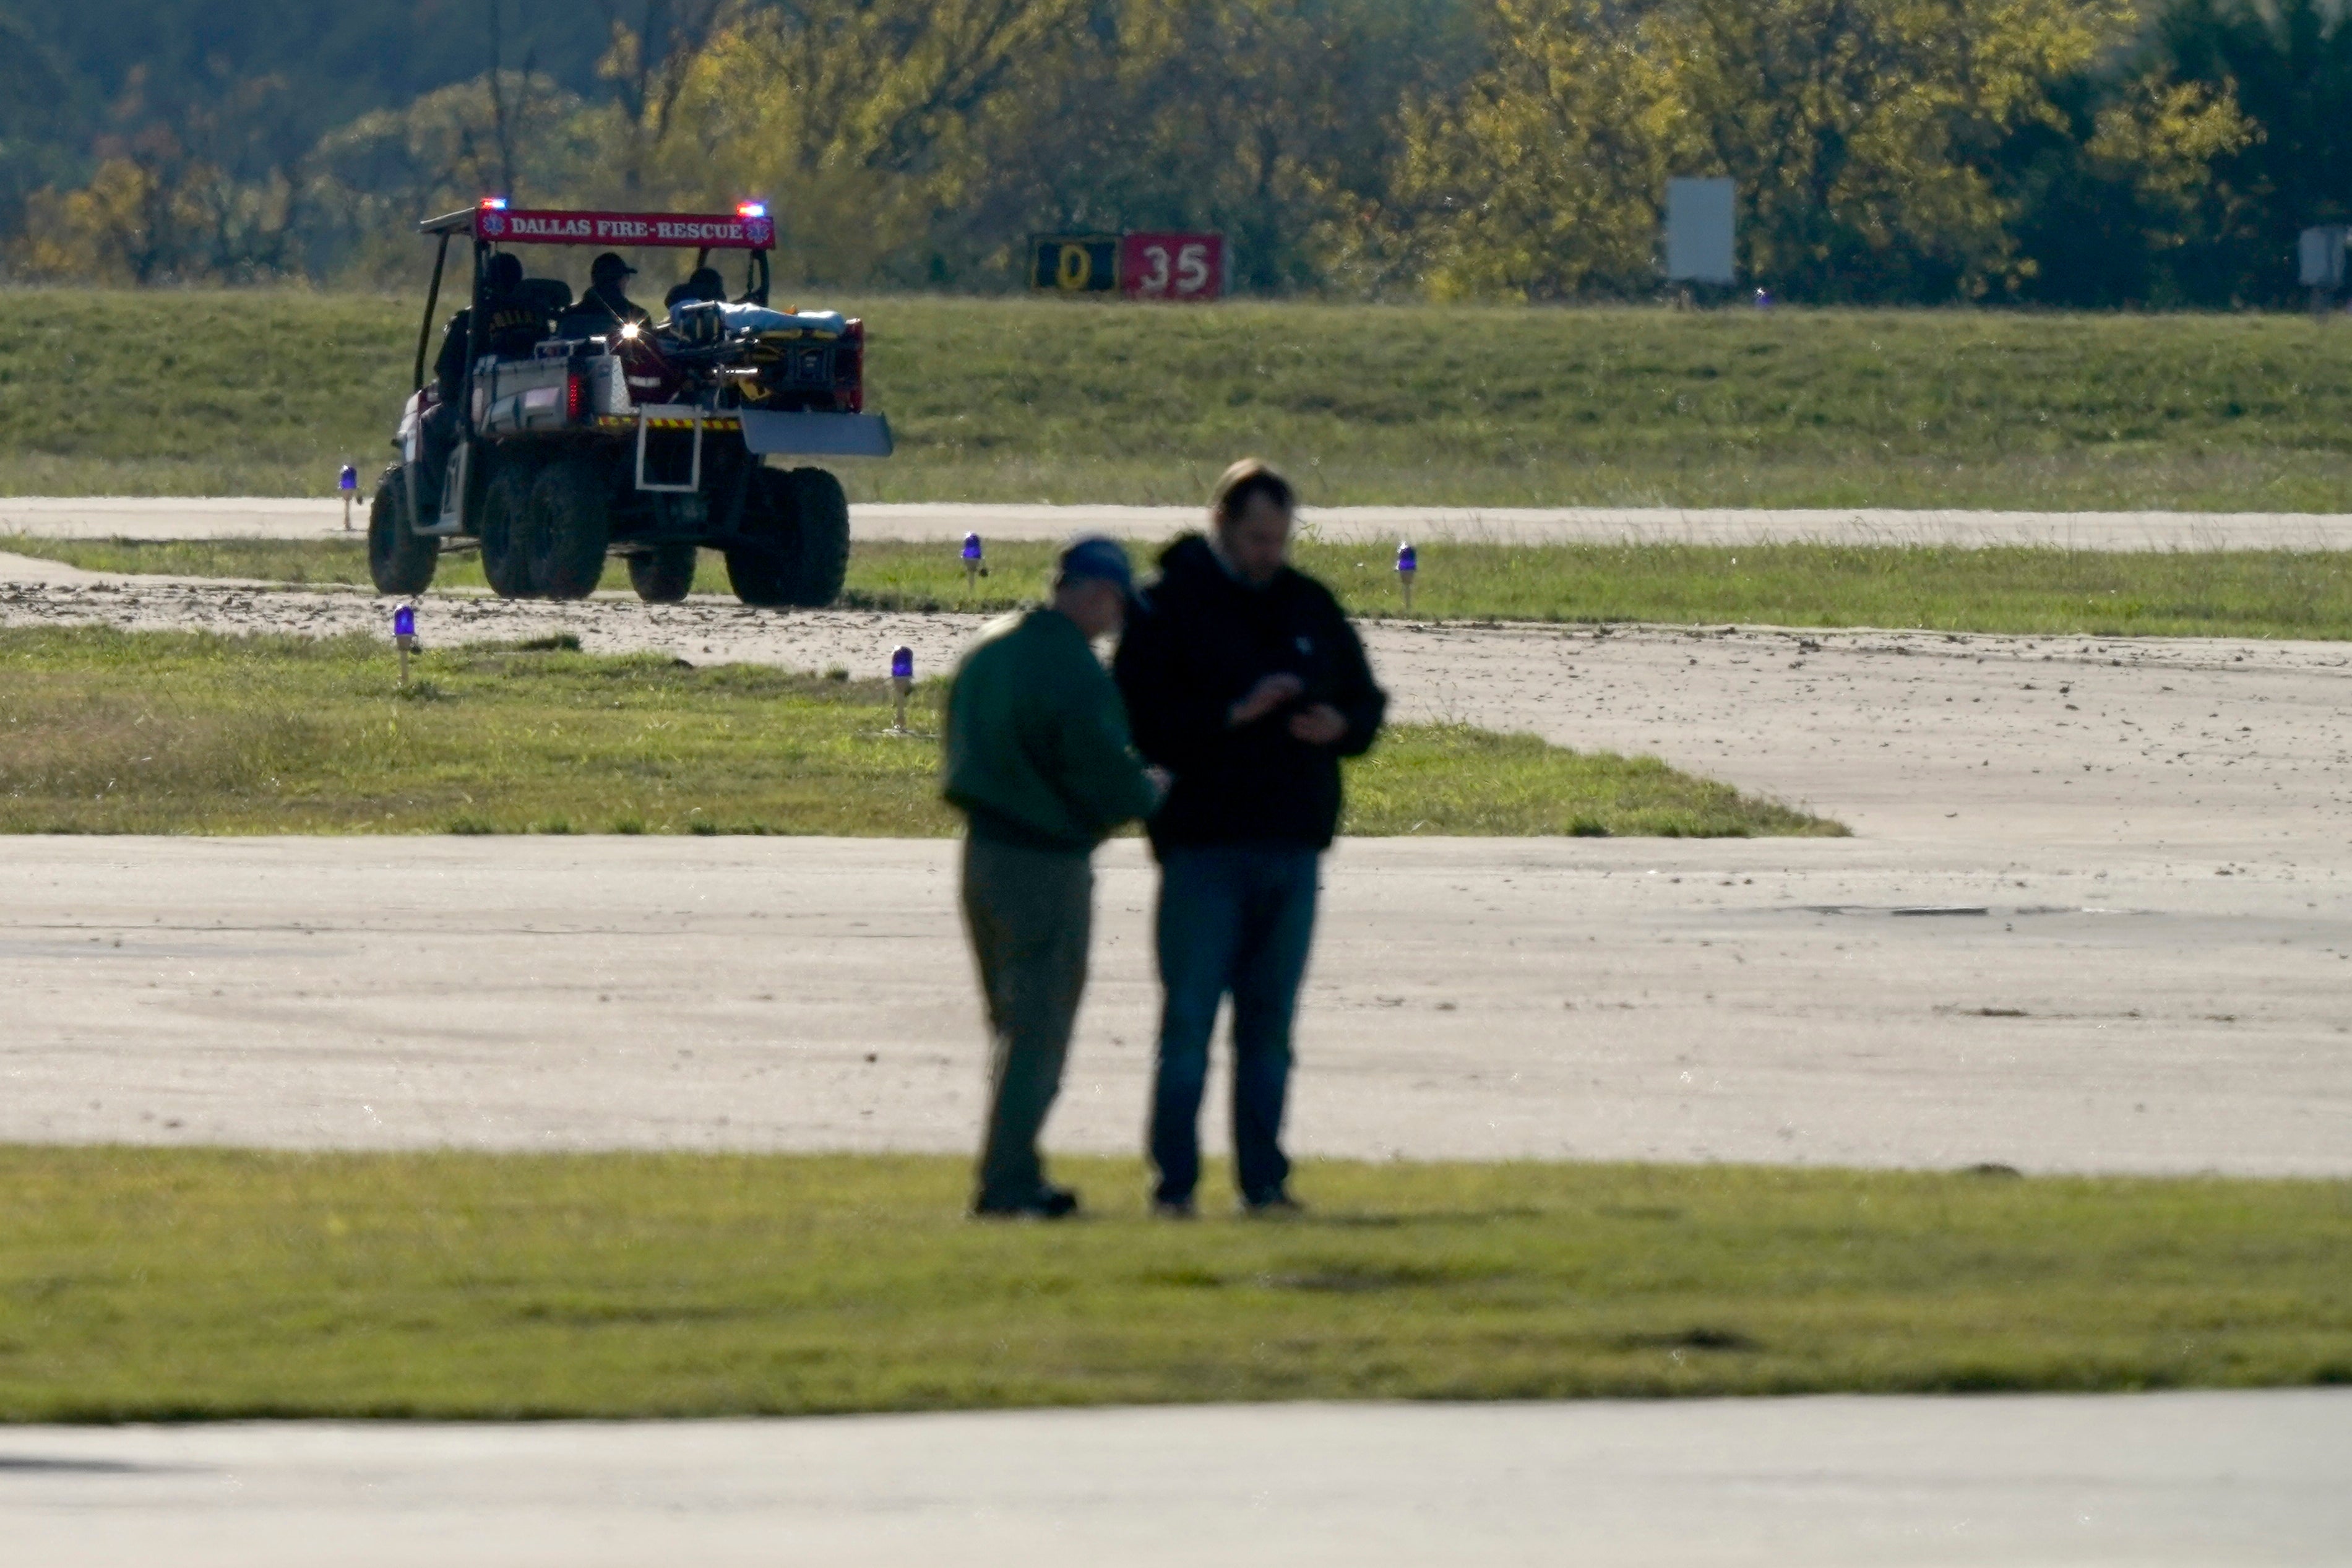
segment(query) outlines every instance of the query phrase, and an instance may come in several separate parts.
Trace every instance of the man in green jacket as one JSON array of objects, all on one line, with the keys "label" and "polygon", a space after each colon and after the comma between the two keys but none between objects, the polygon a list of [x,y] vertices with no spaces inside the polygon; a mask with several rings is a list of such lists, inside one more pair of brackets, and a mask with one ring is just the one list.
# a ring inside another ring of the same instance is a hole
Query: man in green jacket
[{"label": "man in green jacket", "polygon": [[1082,538],[1063,551],[1050,604],[994,621],[964,656],[952,680],[945,726],[942,795],[967,817],[961,897],[992,1029],[991,1103],[972,1213],[983,1216],[1061,1218],[1077,1211],[1077,1195],[1045,1182],[1036,1141],[1057,1090],[1086,976],[1090,932],[1093,848],[1114,829],[1155,810],[1165,786],[1134,750],[1121,698],[1090,645],[1121,628],[1133,582],[1124,547],[1107,538]]}]

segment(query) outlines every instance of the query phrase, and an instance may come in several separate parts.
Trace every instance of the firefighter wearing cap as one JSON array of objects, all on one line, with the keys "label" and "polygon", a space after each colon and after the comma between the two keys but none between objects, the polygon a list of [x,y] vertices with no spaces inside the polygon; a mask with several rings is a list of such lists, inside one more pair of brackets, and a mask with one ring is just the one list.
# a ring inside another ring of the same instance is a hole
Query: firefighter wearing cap
[{"label": "firefighter wearing cap", "polygon": [[1156,809],[1163,789],[1132,746],[1123,703],[1089,644],[1120,630],[1132,583],[1125,550],[1113,540],[1087,537],[1063,552],[1051,603],[992,623],[961,659],[949,696],[943,738],[943,795],[967,817],[961,895],[992,1037],[990,1107],[973,1211],[981,1216],[1060,1218],[1076,1211],[1076,1194],[1046,1184],[1036,1144],[1056,1093],[1087,969],[1092,886],[1091,853],[1109,832]]},{"label": "firefighter wearing cap", "polygon": [[626,298],[625,280],[636,273],[619,254],[608,251],[598,255],[592,263],[590,286],[572,312],[577,317],[609,317],[609,325],[599,327],[593,322],[586,323],[590,331],[610,331],[629,323],[646,327],[652,321],[648,312]]},{"label": "firefighter wearing cap", "polygon": [[[458,310],[449,322],[434,367],[438,405],[425,416],[423,426],[423,483],[418,500],[428,510],[437,508],[444,470],[458,435],[460,410],[475,350],[474,307]],[[522,355],[546,332],[547,320],[543,311],[522,297],[523,268],[516,256],[501,252],[489,257],[482,278],[480,351],[487,355]]]}]

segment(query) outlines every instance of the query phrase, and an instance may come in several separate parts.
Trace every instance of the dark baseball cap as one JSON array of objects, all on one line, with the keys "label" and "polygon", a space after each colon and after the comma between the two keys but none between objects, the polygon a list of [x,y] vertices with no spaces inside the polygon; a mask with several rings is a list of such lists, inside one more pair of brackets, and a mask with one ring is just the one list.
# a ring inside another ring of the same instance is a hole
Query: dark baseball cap
[{"label": "dark baseball cap", "polygon": [[1055,580],[1057,586],[1082,580],[1094,580],[1112,583],[1125,595],[1132,596],[1134,585],[1131,565],[1124,545],[1113,539],[1099,535],[1085,535],[1074,539],[1060,552]]},{"label": "dark baseball cap", "polygon": [[591,271],[592,280],[601,282],[609,278],[617,278],[635,275],[636,269],[630,266],[618,253],[608,251],[598,255],[592,263]]}]

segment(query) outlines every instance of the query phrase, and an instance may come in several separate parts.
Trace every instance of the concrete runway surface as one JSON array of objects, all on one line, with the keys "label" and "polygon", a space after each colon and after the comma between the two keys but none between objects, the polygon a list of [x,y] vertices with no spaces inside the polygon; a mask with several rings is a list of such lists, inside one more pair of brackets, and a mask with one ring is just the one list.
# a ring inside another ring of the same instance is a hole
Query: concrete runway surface
[{"label": "concrete runway surface", "polygon": [[[2070,512],[1874,509],[1480,508],[1365,506],[1310,509],[1301,520],[1326,538],[1367,541],[1621,542],[1734,543],[1769,540],[1885,544],[2034,544],[2088,550],[2341,549],[2352,542],[2352,515],[2300,513]],[[342,502],[323,499],[0,498],[0,532],[87,538],[321,537],[342,534]],[[861,503],[852,508],[853,536],[863,539],[952,541],[973,530],[997,540],[1056,540],[1085,530],[1151,541],[1200,526],[1201,509],[1190,507],[994,503]],[[352,508],[355,527],[364,531],[366,496]]]},{"label": "concrete runway surface", "polygon": [[[1535,731],[1565,744],[1640,752],[1811,805],[1854,826],[1853,841],[1356,840],[1330,860],[1328,919],[1302,1025],[1297,1142],[1330,1154],[1726,1158],[1940,1166],[1996,1160],[2031,1169],[2352,1173],[2352,1025],[2340,1002],[2352,949],[2352,840],[2340,645],[1707,631],[1434,627],[1379,623],[1367,639],[1402,713]],[[400,1145],[961,1148],[973,1124],[982,1046],[941,842],[651,839],[13,840],[0,846],[0,994],[20,1024],[0,1046],[0,1137]],[[875,666],[898,640],[940,669],[973,628],[971,616],[754,613],[729,604],[533,605],[455,596],[427,601],[427,641],[575,630],[590,648],[661,647],[688,658]],[[1145,863],[1131,844],[1106,855],[1100,959],[1053,1142],[1066,1148],[1133,1148],[1151,1034]],[[373,598],[142,583],[0,594],[0,619],[320,631],[376,623]]]},{"label": "concrete runway surface", "polygon": [[[2342,1002],[2352,943],[2352,888],[2337,871],[2257,865],[2219,879],[2212,865],[2103,849],[2007,863],[1871,841],[1368,840],[1345,843],[1329,864],[1325,921],[1300,1025],[1292,1142],[1304,1152],[1369,1157],[1709,1159],[1895,1166],[2352,1174],[2352,1043]],[[965,1149],[977,1121],[985,1058],[953,900],[953,845],[940,840],[458,838],[13,839],[0,857],[0,1139],[361,1147]],[[1131,841],[1103,857],[1097,964],[1051,1145],[1125,1153],[1139,1140],[1154,1021],[1147,861]]]},{"label": "concrete runway surface", "polygon": [[2074,1397],[1867,1398],[1448,1405],[1289,1405],[615,1425],[260,1424],[0,1430],[0,1516],[11,1561],[49,1568],[296,1568],[330,1561],[345,1568],[636,1568],[643,1564],[895,1563],[1015,1568],[1228,1564],[1240,1568],[1687,1564],[1696,1568],[1982,1568],[2342,1564],[2352,1535],[2352,1390]]}]

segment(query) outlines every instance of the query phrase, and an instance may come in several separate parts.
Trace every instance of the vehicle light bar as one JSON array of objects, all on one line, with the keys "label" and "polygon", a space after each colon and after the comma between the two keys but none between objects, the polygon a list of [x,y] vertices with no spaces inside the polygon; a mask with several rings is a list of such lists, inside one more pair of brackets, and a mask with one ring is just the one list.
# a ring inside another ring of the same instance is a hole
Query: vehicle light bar
[{"label": "vehicle light bar", "polygon": [[478,206],[483,210],[502,212],[509,209],[509,199],[502,196],[495,196],[483,198]]},{"label": "vehicle light bar", "polygon": [[768,206],[764,202],[746,202],[739,204],[737,210],[738,216],[744,218],[764,218],[770,216]]}]

